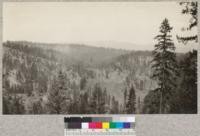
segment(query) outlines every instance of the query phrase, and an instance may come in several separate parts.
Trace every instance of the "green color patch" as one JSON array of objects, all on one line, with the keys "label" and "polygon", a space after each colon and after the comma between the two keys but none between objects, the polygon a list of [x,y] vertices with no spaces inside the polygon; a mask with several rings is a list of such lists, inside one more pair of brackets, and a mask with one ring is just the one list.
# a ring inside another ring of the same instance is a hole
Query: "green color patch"
[{"label": "green color patch", "polygon": [[112,122],[110,122],[110,128],[116,128],[116,124]]}]

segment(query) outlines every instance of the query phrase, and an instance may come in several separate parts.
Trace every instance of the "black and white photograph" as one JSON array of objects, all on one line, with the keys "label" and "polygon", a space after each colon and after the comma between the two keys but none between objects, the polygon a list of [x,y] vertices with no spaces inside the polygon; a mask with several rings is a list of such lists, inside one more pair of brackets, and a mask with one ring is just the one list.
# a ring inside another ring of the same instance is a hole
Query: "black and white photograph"
[{"label": "black and white photograph", "polygon": [[7,2],[3,3],[3,26],[2,77],[2,86],[3,114],[114,114],[197,114],[197,67],[198,31],[197,27],[198,21],[198,3],[194,1],[190,2],[168,2],[163,2]]}]

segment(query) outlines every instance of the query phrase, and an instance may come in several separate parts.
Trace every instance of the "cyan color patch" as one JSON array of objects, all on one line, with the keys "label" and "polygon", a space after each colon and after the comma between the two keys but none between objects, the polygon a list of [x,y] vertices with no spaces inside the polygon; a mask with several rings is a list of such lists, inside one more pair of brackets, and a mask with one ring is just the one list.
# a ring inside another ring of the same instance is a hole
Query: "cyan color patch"
[{"label": "cyan color patch", "polygon": [[123,123],[121,122],[116,122],[116,128],[123,128]]}]

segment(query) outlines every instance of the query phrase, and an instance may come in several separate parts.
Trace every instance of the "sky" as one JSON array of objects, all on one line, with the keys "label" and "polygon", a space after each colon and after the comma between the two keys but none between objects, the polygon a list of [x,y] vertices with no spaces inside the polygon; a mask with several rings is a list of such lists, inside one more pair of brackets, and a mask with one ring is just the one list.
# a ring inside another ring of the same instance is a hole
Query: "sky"
[{"label": "sky", "polygon": [[11,2],[5,2],[3,5],[3,41],[12,40],[21,40],[50,43],[78,43],[89,44],[92,46],[100,46],[133,50],[152,50],[156,42],[154,38],[159,32],[159,28],[162,21],[166,18],[168,19],[170,24],[173,28],[172,35],[176,45],[177,51],[184,52],[192,49],[194,46],[178,45],[175,35],[184,33],[181,31],[182,27],[187,26],[190,18],[190,16],[186,16],[181,14],[182,7],[176,2],[64,2]]}]

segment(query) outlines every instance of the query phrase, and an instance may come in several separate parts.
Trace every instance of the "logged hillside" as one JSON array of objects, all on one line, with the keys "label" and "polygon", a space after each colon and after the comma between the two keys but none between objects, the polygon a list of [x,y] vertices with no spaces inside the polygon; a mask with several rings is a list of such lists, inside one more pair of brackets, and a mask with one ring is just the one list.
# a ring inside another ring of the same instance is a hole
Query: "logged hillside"
[{"label": "logged hillside", "polygon": [[[55,77],[62,78],[64,83],[61,85],[66,87],[63,95],[66,95],[69,104],[68,109],[63,113],[124,113],[125,104],[124,97],[125,92],[133,86],[135,90],[136,98],[137,112],[140,113],[144,97],[148,94],[149,90],[155,88],[156,83],[150,79],[151,72],[150,68],[151,52],[145,51],[130,51],[118,49],[92,47],[84,45],[72,44],[56,44],[38,43],[19,41],[9,41],[3,44],[3,90],[4,96],[10,97],[11,100],[8,107],[12,107],[12,100],[22,104],[23,113],[50,113],[47,105],[50,100],[49,95],[52,91],[53,86],[55,82]],[[87,104],[84,100],[84,105],[91,108],[86,111],[75,111],[69,107],[81,105],[76,104],[83,99],[87,99]],[[103,103],[104,107],[104,112],[100,108],[95,111],[92,108],[94,107],[92,99],[95,99],[94,91],[100,94],[96,98],[99,99],[96,106]],[[102,96],[100,100],[99,96]]]}]

